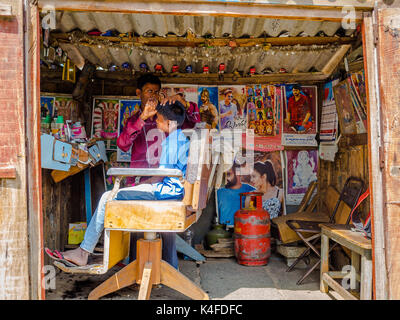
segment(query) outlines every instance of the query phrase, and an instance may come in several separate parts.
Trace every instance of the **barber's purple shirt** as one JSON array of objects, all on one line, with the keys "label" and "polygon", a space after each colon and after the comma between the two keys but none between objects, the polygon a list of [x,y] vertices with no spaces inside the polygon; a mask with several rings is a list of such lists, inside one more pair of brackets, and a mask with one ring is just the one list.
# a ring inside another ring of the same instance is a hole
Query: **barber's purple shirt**
[{"label": "barber's purple shirt", "polygon": [[[127,152],[131,149],[131,159],[130,168],[157,168],[159,165],[159,161],[161,154],[161,139],[157,138],[161,135],[153,134],[148,135],[152,129],[157,129],[156,122],[155,123],[156,115],[153,119],[149,118],[144,121],[140,119],[141,111],[140,109],[136,114],[129,118],[120,135],[117,140],[117,145],[122,151]],[[200,119],[197,104],[190,102],[190,106],[187,111],[185,120],[182,129],[193,128],[196,122],[200,122]],[[131,177],[126,180],[126,185],[135,185],[135,177]],[[153,144],[157,144],[152,147],[150,148]]]}]

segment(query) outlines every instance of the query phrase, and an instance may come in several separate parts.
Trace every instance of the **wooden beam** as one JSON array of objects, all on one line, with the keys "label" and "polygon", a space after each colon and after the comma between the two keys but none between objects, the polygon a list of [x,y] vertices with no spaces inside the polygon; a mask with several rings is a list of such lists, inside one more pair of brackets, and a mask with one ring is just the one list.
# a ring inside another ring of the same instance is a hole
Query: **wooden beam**
[{"label": "wooden beam", "polygon": [[[215,85],[256,84],[279,83],[287,83],[294,82],[311,83],[322,82],[326,80],[327,76],[321,72],[312,72],[310,73],[279,73],[239,77],[236,79],[234,74],[225,74],[223,80],[219,80],[218,74],[188,74],[184,73],[168,74],[160,74],[158,75],[162,83],[169,84],[182,84]],[[133,81],[143,73],[137,72],[133,75],[132,73],[124,71],[116,71],[112,72],[96,70],[94,78],[96,80],[123,81]],[[54,81],[61,82],[61,71],[46,71],[42,68],[41,73],[41,81]]]},{"label": "wooden beam", "polygon": [[[117,37],[84,35],[79,42],[81,45],[98,46],[92,42],[96,40],[98,44],[105,43],[110,43],[114,45],[154,46],[167,47],[199,47],[203,46],[222,47],[229,46],[230,38],[218,38],[208,39],[201,37],[197,37],[191,38],[175,36],[159,37],[161,36],[149,37],[131,37],[127,36]],[[301,45],[305,46],[316,45],[343,44],[350,44],[355,42],[357,38],[347,37],[267,37],[265,38],[235,39],[237,47],[270,46],[288,46]],[[50,37],[62,43],[73,45],[70,39],[74,32],[67,33],[52,33]]]},{"label": "wooden beam", "polygon": [[322,70],[322,73],[326,75],[328,79],[330,76],[337,67],[347,52],[351,47],[351,45],[342,45],[340,49],[335,52],[335,53],[329,61]]},{"label": "wooden beam", "polygon": [[344,5],[352,5],[356,9],[355,14],[356,23],[362,21],[362,10],[372,10],[373,6],[372,0],[367,0],[366,3],[362,4],[355,0],[341,0],[337,3],[328,5],[328,0],[326,0],[324,5],[305,5],[311,1],[305,1],[304,5],[290,4],[276,4],[255,2],[247,3],[220,1],[150,1],[152,2],[123,0],[109,1],[77,0],[67,0],[63,1],[49,0],[39,0],[39,7],[43,8],[47,6],[51,6],[56,10],[77,11],[115,12],[126,13],[157,14],[204,16],[252,17],[282,19],[305,20],[314,20],[319,21],[323,20],[340,22],[349,13],[341,11]]}]

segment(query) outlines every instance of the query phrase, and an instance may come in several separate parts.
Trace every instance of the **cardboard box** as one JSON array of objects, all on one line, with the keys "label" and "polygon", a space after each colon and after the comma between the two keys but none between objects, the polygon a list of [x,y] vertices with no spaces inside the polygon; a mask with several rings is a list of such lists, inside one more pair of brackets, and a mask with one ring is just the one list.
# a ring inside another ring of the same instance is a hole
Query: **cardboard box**
[{"label": "cardboard box", "polygon": [[84,237],[87,227],[87,223],[85,222],[78,222],[76,223],[70,223],[69,225],[68,240],[68,244],[79,244],[83,241]]}]

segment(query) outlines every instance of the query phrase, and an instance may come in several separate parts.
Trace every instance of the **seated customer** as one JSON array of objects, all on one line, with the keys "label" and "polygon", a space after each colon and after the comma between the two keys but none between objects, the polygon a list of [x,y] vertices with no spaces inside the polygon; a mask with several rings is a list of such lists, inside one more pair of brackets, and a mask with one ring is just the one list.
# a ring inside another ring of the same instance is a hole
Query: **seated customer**
[{"label": "seated customer", "polygon": [[[181,170],[185,176],[186,171],[189,146],[189,142],[180,128],[185,120],[185,107],[178,101],[157,106],[157,116],[156,121],[157,127],[162,133],[168,135],[161,144],[160,168],[177,169]],[[105,207],[110,191],[103,194],[86,231],[84,239],[79,248],[64,252],[52,251],[46,248],[46,253],[51,257],[57,259],[64,259],[79,266],[86,265],[88,261],[89,254],[92,253],[102,233],[104,226]],[[184,188],[179,178],[169,177],[160,178],[161,182],[145,184],[120,189],[113,200],[179,200],[183,198],[184,194]],[[162,255],[163,260],[171,264],[173,267],[178,268],[178,262],[175,239],[176,235],[172,232],[161,233],[163,250]]]}]

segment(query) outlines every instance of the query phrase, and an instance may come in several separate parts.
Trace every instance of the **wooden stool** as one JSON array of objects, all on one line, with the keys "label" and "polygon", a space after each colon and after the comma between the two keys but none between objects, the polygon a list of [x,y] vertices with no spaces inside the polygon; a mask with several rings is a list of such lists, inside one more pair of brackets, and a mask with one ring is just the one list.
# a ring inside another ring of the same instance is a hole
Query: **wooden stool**
[{"label": "wooden stool", "polygon": [[[348,273],[335,271],[329,272],[329,267],[328,263],[329,257],[329,239],[351,250],[350,288],[355,288],[356,281],[360,281],[360,300],[372,300],[372,255],[371,240],[366,239],[361,233],[351,231],[349,225],[341,225],[323,224],[321,232],[322,236],[321,241],[321,258],[320,281],[320,292],[327,293],[330,287],[338,293],[344,298],[348,300],[358,300],[355,296],[334,280],[336,278],[340,278],[349,277]],[[361,271],[360,268],[360,255],[361,257]]]},{"label": "wooden stool", "polygon": [[163,284],[193,299],[202,300],[208,300],[209,296],[205,292],[189,279],[173,267],[168,263],[162,260],[162,248],[161,239],[156,239],[156,232],[144,232],[144,239],[137,240],[137,259],[129,264],[90,292],[88,300],[96,300],[105,295],[116,291],[120,289],[136,283],[140,285],[138,300],[148,300],[150,296],[152,285]]}]

